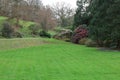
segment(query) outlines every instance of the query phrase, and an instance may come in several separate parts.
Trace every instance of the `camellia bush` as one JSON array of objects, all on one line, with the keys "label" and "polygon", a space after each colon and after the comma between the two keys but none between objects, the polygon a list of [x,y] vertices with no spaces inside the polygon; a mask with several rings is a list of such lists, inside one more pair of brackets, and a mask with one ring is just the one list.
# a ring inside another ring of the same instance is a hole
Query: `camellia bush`
[{"label": "camellia bush", "polygon": [[81,25],[75,29],[73,34],[71,40],[73,43],[79,43],[79,39],[80,40],[83,38],[88,37],[88,30],[86,29],[87,28]]}]

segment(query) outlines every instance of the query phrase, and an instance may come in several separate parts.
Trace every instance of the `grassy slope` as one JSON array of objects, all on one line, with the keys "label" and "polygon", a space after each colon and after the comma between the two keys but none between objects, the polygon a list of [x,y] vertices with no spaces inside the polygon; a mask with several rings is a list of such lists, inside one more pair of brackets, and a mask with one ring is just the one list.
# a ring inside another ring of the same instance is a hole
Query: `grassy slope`
[{"label": "grassy slope", "polygon": [[[28,21],[20,20],[19,23],[22,27],[23,25],[23,28],[19,30],[18,31],[22,33],[23,34],[25,35],[22,37],[30,37],[29,32],[28,26],[29,26],[36,23]],[[7,19],[7,17],[0,16],[0,31],[2,27],[2,25]],[[17,20],[13,19],[9,21],[11,24],[15,24],[17,22],[15,21]]]},{"label": "grassy slope", "polygon": [[[27,48],[18,49],[14,50],[4,51],[0,51],[0,80],[120,80],[120,52],[103,52],[98,50],[94,48],[90,48],[83,46],[76,45],[68,43],[66,43],[58,41],[52,39],[48,40],[49,39],[43,39],[46,41],[56,42],[53,44],[47,44],[39,46]],[[6,40],[3,41],[6,42]],[[57,45],[56,43],[57,41]]]},{"label": "grassy slope", "polygon": [[7,18],[5,17],[0,16],[0,31],[2,27],[1,27],[4,22]]},{"label": "grassy slope", "polygon": [[[31,37],[28,27],[33,24],[36,24],[33,22],[20,20],[19,23],[19,24],[23,26],[23,28],[18,31],[24,34],[23,38],[24,37]],[[0,16],[0,31],[2,27],[2,25],[7,19],[7,17]],[[10,22],[11,24],[15,24],[17,22],[15,21],[17,20],[14,19],[10,20]],[[52,36],[56,34],[56,32],[54,31],[49,31],[49,32]]]},{"label": "grassy slope", "polygon": [[[36,24],[33,22],[20,20],[19,24],[23,26],[23,27],[27,27],[32,24]],[[0,16],[0,25],[1,25],[6,21],[7,17]],[[12,25],[13,24],[15,23],[15,19],[14,19],[10,21]]]}]

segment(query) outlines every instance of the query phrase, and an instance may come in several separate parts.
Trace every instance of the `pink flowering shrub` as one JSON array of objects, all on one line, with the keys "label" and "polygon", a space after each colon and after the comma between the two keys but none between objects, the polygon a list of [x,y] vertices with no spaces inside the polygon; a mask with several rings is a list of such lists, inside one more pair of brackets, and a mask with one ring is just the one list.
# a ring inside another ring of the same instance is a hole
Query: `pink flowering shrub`
[{"label": "pink flowering shrub", "polygon": [[85,27],[81,26],[77,27],[74,31],[73,36],[72,34],[72,39],[71,39],[73,43],[79,43],[79,39],[80,40],[83,38],[88,37],[88,31]]}]

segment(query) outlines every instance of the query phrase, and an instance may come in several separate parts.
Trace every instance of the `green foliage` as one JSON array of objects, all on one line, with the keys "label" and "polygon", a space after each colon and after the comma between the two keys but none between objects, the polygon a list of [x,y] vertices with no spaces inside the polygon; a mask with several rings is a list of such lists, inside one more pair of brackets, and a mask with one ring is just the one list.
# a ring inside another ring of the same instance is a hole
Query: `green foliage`
[{"label": "green foliage", "polygon": [[22,33],[18,32],[14,32],[12,36],[15,38],[22,38],[23,37]]},{"label": "green foliage", "polygon": [[57,32],[53,30],[51,30],[47,32],[51,34],[51,36],[55,36],[53,35],[57,34]]},{"label": "green foliage", "polygon": [[33,24],[28,27],[30,31],[31,34],[34,35],[38,35],[40,30],[40,26],[38,25]]},{"label": "green foliage", "polygon": [[7,22],[3,24],[3,27],[1,31],[2,32],[2,36],[6,38],[11,38],[14,31],[14,27],[13,29],[12,26]]},{"label": "green foliage", "polygon": [[8,18],[1,16],[0,17],[0,31],[2,28],[3,24],[6,20]]},{"label": "green foliage", "polygon": [[44,37],[51,38],[51,34],[50,34],[43,30],[44,31],[40,31],[39,35],[41,36],[39,37]]},{"label": "green foliage", "polygon": [[91,16],[88,16],[87,10],[84,8],[86,7],[85,4],[87,4],[87,0],[77,0],[77,4],[78,8],[77,7],[76,14],[74,16],[74,22],[72,30],[73,28],[73,30],[80,25],[87,24],[88,25],[91,18]]},{"label": "green foliage", "polygon": [[[83,24],[87,24],[89,27],[89,36],[98,43],[99,46],[106,46],[107,43],[107,48],[108,47],[113,47],[113,43],[115,48],[116,45],[116,48],[120,48],[120,9],[119,11],[120,7],[120,0],[92,0],[89,2],[89,6],[85,8],[85,11],[83,8],[84,4],[83,0],[79,0],[77,1],[78,7],[78,8],[76,12],[74,23],[75,27],[78,27],[78,25]],[[107,42],[105,43],[103,42]],[[109,46],[108,44],[109,42]]]},{"label": "green foliage", "polygon": [[[21,34],[21,38],[22,37],[33,37],[33,35],[29,34],[32,32],[29,30],[29,26],[32,25],[37,25],[35,24],[37,23],[28,21],[20,20],[19,21],[19,27],[16,31],[14,35],[13,33],[13,37],[14,37],[19,34],[20,34],[19,36],[19,38]],[[7,20],[9,19],[6,17],[0,16],[0,35],[1,33],[0,37],[2,35],[1,30],[3,27],[3,23],[7,21],[10,21],[9,22],[13,27],[14,28],[15,28],[16,20],[15,19],[11,19]],[[38,31],[38,33],[39,33],[39,32]],[[17,33],[17,34],[16,35],[16,33]]]},{"label": "green foliage", "polygon": [[91,35],[96,41],[97,39],[98,44],[101,46],[105,46],[105,44],[103,42],[107,40],[108,41],[112,40],[111,41],[111,44],[110,42],[109,47],[113,47],[110,45],[114,43],[112,42],[114,42],[118,43],[116,44],[116,48],[119,47],[120,49],[120,46],[117,44],[120,44],[120,21],[119,23],[120,18],[119,13],[120,15],[120,9],[119,11],[120,5],[119,6],[120,2],[120,1],[116,0],[112,1],[114,0],[108,0],[110,1],[104,0],[93,0],[92,4],[97,4],[95,5],[90,5],[90,11],[92,15],[95,15],[91,17],[94,17],[91,19],[90,28]]},{"label": "green foliage", "polygon": [[84,45],[85,45],[86,41],[88,41],[88,38],[83,38],[79,40],[79,44]]},{"label": "green foliage", "polygon": [[58,26],[60,27],[56,27],[54,30],[55,32],[59,33],[65,28]]},{"label": "green foliage", "polygon": [[97,46],[96,42],[90,39],[87,39],[85,43],[86,46],[89,47],[97,47]]}]

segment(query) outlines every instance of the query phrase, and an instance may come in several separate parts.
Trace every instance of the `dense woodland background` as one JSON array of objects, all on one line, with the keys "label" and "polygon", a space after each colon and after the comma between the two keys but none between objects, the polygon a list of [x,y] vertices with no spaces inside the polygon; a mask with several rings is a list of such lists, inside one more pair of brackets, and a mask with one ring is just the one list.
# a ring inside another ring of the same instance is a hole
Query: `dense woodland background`
[{"label": "dense woodland background", "polygon": [[[78,0],[77,3],[78,7],[75,15],[74,24],[74,28],[81,24],[86,24],[88,29],[89,29],[89,37],[96,41],[99,46],[104,46],[109,47],[120,48],[120,0]],[[87,7],[86,5],[87,3]]]}]

